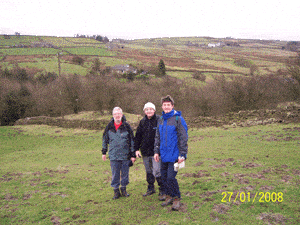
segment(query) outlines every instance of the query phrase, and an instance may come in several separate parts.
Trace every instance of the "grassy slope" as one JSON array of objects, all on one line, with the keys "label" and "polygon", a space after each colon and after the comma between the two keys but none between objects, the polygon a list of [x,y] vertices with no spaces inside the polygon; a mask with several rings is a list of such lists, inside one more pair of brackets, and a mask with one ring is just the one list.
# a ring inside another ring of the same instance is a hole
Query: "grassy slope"
[{"label": "grassy slope", "polygon": [[[122,198],[116,201],[110,200],[113,194],[110,185],[111,175],[109,161],[105,162],[101,161],[101,147],[102,131],[93,131],[33,125],[29,126],[0,127],[0,156],[1,160],[0,177],[0,224],[29,224],[33,223],[52,224],[57,220],[61,223],[112,224],[223,224],[262,224],[266,223],[279,224],[299,224],[299,176],[300,172],[299,163],[299,124],[290,124],[226,129],[218,128],[196,129],[189,129],[189,153],[185,168],[179,172],[178,177],[183,199],[183,204],[179,212],[172,212],[169,207],[165,208],[161,207],[156,195],[144,199],[141,195],[146,189],[145,174],[143,165],[140,158],[130,170],[130,183],[127,189],[131,195],[128,199]],[[224,192],[233,192],[235,197],[238,192],[251,193],[251,202],[256,192],[283,193],[283,202],[259,202],[259,194],[254,203],[228,200],[228,196],[221,202],[224,196]]]},{"label": "grassy slope", "polygon": [[[187,37],[173,38],[151,39],[145,39],[130,41],[125,44],[119,44],[119,46],[124,46],[124,49],[115,47],[113,51],[106,50],[106,45],[95,40],[83,38],[60,37],[12,36],[10,40],[0,36],[0,59],[3,59],[0,64],[4,67],[11,67],[15,61],[14,57],[6,58],[4,56],[37,56],[46,58],[53,57],[59,50],[66,54],[72,54],[84,56],[87,61],[81,68],[72,68],[76,66],[69,61],[62,62],[62,72],[65,73],[75,73],[84,75],[88,72],[87,68],[94,57],[101,57],[100,59],[107,66],[113,66],[117,64],[123,64],[144,65],[148,66],[157,65],[158,61],[162,58],[164,59],[167,69],[172,70],[171,76],[189,79],[192,79],[181,74],[183,70],[194,71],[196,70],[204,72],[210,78],[217,74],[229,72],[233,74],[249,74],[249,68],[245,68],[237,66],[233,63],[235,59],[241,58],[249,60],[259,67],[259,74],[263,75],[276,72],[279,69],[285,69],[284,60],[296,53],[280,50],[287,43],[278,41],[274,41],[226,40],[224,41],[238,42],[241,47],[225,47],[221,49],[217,48],[211,49],[191,47],[185,46],[188,41],[202,45],[206,45],[209,43],[217,43],[225,40],[206,37]],[[50,43],[58,47],[58,49],[46,48],[7,48],[5,47],[20,44],[29,45],[34,42],[45,42]],[[53,67],[51,63],[47,66],[47,61],[42,65],[32,57],[31,61],[27,59],[26,63],[22,63],[22,66],[36,67],[40,69],[51,68],[48,72],[57,72],[57,68]],[[65,57],[61,56],[63,61]]]}]

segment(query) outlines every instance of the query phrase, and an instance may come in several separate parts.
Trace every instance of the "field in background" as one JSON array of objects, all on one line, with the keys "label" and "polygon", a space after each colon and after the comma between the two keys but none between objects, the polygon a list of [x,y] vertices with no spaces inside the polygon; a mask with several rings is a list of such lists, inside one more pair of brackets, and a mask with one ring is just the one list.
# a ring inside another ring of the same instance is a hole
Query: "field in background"
[{"label": "field in background", "polygon": [[[54,224],[176,224],[184,223],[193,224],[299,224],[299,196],[300,172],[299,161],[300,153],[299,124],[289,124],[283,125],[273,124],[273,125],[238,128],[210,128],[189,130],[189,151],[186,167],[179,172],[178,178],[183,200],[179,212],[172,212],[170,207],[162,208],[156,194],[146,198],[141,197],[147,189],[143,162],[140,158],[130,170],[129,198],[122,198],[116,201],[112,201],[113,192],[110,186],[111,176],[109,161],[102,162],[101,155],[102,130],[69,129],[40,125],[0,127],[1,156],[0,181],[0,224],[29,224],[33,223]],[[78,115],[71,115],[66,119],[91,119],[109,117],[91,113],[82,118]],[[136,120],[136,116],[128,114],[128,121]],[[229,193],[233,193],[230,200]]]},{"label": "field in background", "polygon": [[[172,71],[171,76],[178,77],[189,80],[192,79],[188,76],[182,78],[182,71],[192,72],[199,71],[209,77],[208,81],[216,75],[224,74],[225,76],[229,74],[246,76],[250,74],[250,69],[236,64],[235,60],[245,60],[252,64],[257,66],[257,73],[261,75],[273,75],[279,72],[285,71],[285,63],[287,58],[291,56],[295,56],[296,53],[283,50],[287,43],[283,41],[273,41],[230,39],[220,39],[205,37],[191,37],[169,38],[146,39],[130,40],[122,42],[112,42],[105,44],[92,39],[84,38],[61,37],[15,36],[11,36],[10,39],[5,39],[4,36],[0,36],[0,66],[10,68],[17,62],[27,61],[20,66],[25,66],[33,67],[50,72],[58,72],[57,63],[54,67],[48,58],[55,58],[59,52],[62,63],[62,74],[74,73],[85,75],[90,67],[90,63],[96,56],[107,66],[113,66],[119,64],[131,64],[138,67],[147,67],[156,66],[161,58],[164,60],[167,70]],[[76,68],[72,62],[70,56],[83,56],[85,63]],[[208,43],[226,43],[225,47],[207,48]],[[38,59],[44,59],[44,64],[40,64]]]}]

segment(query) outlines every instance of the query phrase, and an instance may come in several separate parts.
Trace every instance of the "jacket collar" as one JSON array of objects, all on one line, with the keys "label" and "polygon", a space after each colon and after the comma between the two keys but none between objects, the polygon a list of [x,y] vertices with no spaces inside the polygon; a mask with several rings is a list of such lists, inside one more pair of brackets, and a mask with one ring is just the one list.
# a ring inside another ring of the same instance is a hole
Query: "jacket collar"
[{"label": "jacket collar", "polygon": [[163,119],[166,120],[171,117],[175,114],[175,110],[173,109],[171,109],[173,110],[168,113],[165,113],[163,110],[162,115]]},{"label": "jacket collar", "polygon": [[173,110],[168,113],[163,112],[165,111],[162,112],[162,116],[164,120],[168,120],[167,119],[172,117],[173,116],[181,116],[181,111],[177,111],[173,109],[171,109]]},{"label": "jacket collar", "polygon": [[156,118],[156,114],[154,112],[154,115],[149,119],[146,114],[144,118],[147,120],[154,120]]}]

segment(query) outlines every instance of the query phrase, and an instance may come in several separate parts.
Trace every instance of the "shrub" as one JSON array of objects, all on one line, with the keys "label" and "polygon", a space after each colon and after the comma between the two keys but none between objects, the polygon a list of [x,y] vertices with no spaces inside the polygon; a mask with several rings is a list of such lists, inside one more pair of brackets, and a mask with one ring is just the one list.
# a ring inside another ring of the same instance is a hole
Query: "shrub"
[{"label": "shrub", "polygon": [[36,78],[36,80],[42,84],[46,85],[47,84],[54,81],[58,77],[56,73],[52,72],[46,72],[48,73],[43,73],[39,74]]},{"label": "shrub", "polygon": [[27,109],[28,111],[31,105],[32,107],[30,96],[31,98],[31,94],[29,91],[26,87],[22,86],[20,90],[16,91],[11,91],[6,95],[4,96],[2,104],[4,106],[2,110],[1,121],[1,125],[4,126],[9,125],[13,125],[15,121],[25,116]]},{"label": "shrub", "polygon": [[193,78],[199,80],[203,82],[205,82],[206,78],[206,77],[202,72],[198,71],[197,71],[192,74]]},{"label": "shrub", "polygon": [[166,68],[163,60],[161,59],[158,64],[158,70],[156,75],[159,76],[165,76],[166,74]]},{"label": "shrub", "polygon": [[72,61],[74,64],[79,65],[83,65],[84,63],[84,59],[81,57],[77,56],[73,56]]}]

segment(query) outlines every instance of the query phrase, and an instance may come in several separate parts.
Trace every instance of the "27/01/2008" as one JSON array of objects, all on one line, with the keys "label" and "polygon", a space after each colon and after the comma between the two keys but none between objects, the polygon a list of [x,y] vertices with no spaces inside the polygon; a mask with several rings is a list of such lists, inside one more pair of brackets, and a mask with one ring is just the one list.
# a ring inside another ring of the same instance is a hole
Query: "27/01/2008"
[{"label": "27/01/2008", "polygon": [[[243,202],[250,202],[254,203],[255,201],[262,202],[274,202],[278,201],[279,202],[283,202],[283,193],[281,192],[275,193],[277,192],[271,192],[273,193],[268,192],[264,193],[265,192],[256,192],[254,197],[254,192],[252,195],[250,192],[244,193],[246,192],[237,192],[237,194],[233,196],[234,198],[234,202],[238,201]],[[231,202],[233,198],[232,199],[233,192],[222,192],[223,197],[221,201],[222,202]]]}]

